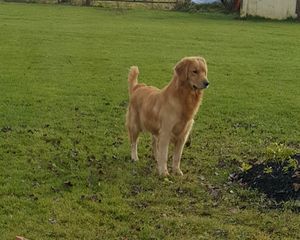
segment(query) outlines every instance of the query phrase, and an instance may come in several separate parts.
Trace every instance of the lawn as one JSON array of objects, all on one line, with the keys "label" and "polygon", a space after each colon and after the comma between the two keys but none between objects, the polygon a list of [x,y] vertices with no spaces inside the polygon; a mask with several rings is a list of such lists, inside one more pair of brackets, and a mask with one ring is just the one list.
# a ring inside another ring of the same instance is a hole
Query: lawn
[{"label": "lawn", "polygon": [[[146,10],[120,10],[50,5],[0,3],[0,227],[0,239],[14,239],[17,234],[30,239],[258,239],[300,239],[300,215],[292,209],[295,202],[290,201],[276,209],[262,193],[227,182],[229,174],[237,170],[245,163],[266,158],[266,148],[278,144],[300,153],[300,23],[288,21],[238,20],[233,16],[214,13],[191,14],[168,11]],[[182,162],[183,177],[158,178],[155,162],[151,159],[150,138],[146,135],[141,136],[139,148],[140,161],[134,164],[130,159],[130,150],[124,123],[128,100],[127,89],[127,75],[130,65],[139,65],[140,81],[162,88],[171,79],[173,67],[183,56],[202,55],[207,59],[211,86],[206,90],[202,106],[197,115],[191,138],[191,145],[184,150]]]}]

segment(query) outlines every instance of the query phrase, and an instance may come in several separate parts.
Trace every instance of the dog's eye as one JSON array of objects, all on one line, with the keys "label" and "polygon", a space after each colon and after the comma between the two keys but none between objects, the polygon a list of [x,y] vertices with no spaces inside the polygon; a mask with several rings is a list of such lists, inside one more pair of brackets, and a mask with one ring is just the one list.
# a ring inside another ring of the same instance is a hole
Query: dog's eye
[{"label": "dog's eye", "polygon": [[197,74],[198,72],[198,70],[194,70],[193,73]]}]

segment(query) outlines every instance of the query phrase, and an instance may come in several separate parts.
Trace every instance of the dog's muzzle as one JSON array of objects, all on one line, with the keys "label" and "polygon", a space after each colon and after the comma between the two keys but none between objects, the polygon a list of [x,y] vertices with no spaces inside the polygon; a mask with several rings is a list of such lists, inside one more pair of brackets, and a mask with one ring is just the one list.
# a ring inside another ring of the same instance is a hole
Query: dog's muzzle
[{"label": "dog's muzzle", "polygon": [[209,84],[209,82],[210,81],[206,80],[202,82],[200,86],[195,85],[195,84],[192,86],[194,90],[199,90],[208,88]]}]

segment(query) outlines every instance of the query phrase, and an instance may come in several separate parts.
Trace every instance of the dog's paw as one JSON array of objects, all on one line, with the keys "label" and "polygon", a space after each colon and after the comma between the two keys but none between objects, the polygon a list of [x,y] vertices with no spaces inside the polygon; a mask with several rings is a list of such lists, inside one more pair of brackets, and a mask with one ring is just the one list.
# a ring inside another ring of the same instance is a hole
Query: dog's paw
[{"label": "dog's paw", "polygon": [[138,155],[136,153],[132,153],[131,156],[131,160],[135,162],[139,160]]},{"label": "dog's paw", "polygon": [[167,169],[158,169],[159,175],[163,177],[166,177],[170,175]]},{"label": "dog's paw", "polygon": [[183,176],[183,173],[180,168],[173,168],[172,173],[175,175]]}]

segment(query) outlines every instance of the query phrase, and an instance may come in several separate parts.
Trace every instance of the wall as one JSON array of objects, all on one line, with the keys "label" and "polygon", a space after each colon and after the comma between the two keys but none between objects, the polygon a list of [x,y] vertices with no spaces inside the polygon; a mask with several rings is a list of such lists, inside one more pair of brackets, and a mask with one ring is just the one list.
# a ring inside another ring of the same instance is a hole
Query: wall
[{"label": "wall", "polygon": [[289,17],[297,18],[296,9],[296,4],[297,0],[244,0],[242,1],[241,12],[241,17],[244,17],[248,15],[257,16],[274,19],[285,19]]}]

